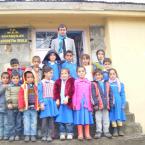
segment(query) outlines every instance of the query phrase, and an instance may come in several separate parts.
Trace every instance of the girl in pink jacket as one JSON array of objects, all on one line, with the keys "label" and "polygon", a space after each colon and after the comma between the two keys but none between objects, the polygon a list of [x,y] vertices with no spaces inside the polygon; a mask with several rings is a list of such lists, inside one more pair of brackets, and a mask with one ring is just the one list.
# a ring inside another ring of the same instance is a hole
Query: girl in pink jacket
[{"label": "girl in pink jacket", "polygon": [[84,136],[83,135],[83,126],[85,130],[85,138],[89,140],[91,139],[90,132],[90,124],[93,124],[92,108],[91,99],[91,82],[89,81],[85,78],[86,72],[85,68],[83,67],[78,67],[77,72],[77,73],[79,77],[76,81],[75,79],[75,90],[73,98],[73,102],[74,116],[74,124],[77,125],[78,133],[78,138],[79,140],[83,140]]}]

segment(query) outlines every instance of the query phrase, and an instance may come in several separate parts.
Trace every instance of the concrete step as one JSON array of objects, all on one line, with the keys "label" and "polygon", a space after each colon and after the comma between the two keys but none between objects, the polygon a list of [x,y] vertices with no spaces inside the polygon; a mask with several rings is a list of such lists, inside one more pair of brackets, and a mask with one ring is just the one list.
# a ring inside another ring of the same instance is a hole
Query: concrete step
[{"label": "concrete step", "polygon": [[[112,139],[108,139],[103,137],[101,139],[95,140],[97,139],[93,139],[90,141],[85,141],[87,140],[81,141],[76,140],[78,139],[74,139],[70,141],[66,140],[67,141],[53,140],[52,144],[51,142],[50,144],[55,145],[73,145],[71,144],[76,145],[145,145],[145,136],[143,135],[133,135],[135,136],[131,136],[117,137]],[[26,145],[26,144],[23,140],[19,141],[15,141],[10,143],[7,141],[0,141],[0,145],[9,145],[7,144],[14,145]],[[39,140],[38,140],[34,143],[31,142],[27,143],[27,144],[32,145],[45,145],[49,143],[45,142],[42,142]]]}]

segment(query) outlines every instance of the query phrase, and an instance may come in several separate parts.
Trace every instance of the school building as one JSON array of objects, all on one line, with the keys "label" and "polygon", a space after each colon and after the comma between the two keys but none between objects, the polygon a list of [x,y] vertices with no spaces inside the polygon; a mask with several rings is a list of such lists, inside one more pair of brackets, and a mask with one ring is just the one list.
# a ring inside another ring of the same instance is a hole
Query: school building
[{"label": "school building", "polygon": [[113,63],[113,67],[116,68],[119,73],[120,80],[125,83],[126,95],[127,100],[129,103],[130,112],[134,113],[135,117],[135,121],[140,123],[145,134],[145,114],[143,113],[145,109],[145,95],[144,91],[145,87],[145,19],[145,2],[142,0],[109,0],[70,0],[61,0],[61,2],[57,2],[56,0],[21,0],[0,0],[0,68],[2,72],[4,66],[9,63],[10,59],[15,57],[19,59],[22,64],[30,65],[32,56],[37,55],[41,56],[42,59],[50,47],[51,40],[57,36],[57,28],[59,24],[64,23],[68,28],[68,36],[75,40],[76,50],[79,62],[79,56],[83,53],[87,53],[91,55],[92,61],[96,61],[95,53],[97,49],[105,49],[107,57],[111,57]]}]

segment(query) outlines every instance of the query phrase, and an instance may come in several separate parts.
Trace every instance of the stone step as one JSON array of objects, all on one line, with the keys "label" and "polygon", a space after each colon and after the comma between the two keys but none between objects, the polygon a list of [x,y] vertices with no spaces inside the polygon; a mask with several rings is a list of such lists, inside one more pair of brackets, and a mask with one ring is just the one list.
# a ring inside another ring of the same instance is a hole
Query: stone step
[{"label": "stone step", "polygon": [[[50,144],[55,145],[73,145],[71,144],[76,145],[145,145],[145,136],[143,135],[135,135],[131,136],[117,137],[112,139],[108,139],[103,137],[101,139],[95,140],[97,139],[93,139],[90,141],[85,141],[87,140],[81,141],[76,140],[78,139],[74,139],[70,141],[66,140],[67,141],[53,140],[52,144],[51,142]],[[7,141],[0,141],[0,144],[3,145],[9,145],[7,144],[14,145],[26,145],[26,144],[23,140],[19,141],[15,141],[10,143]],[[39,140],[38,140],[34,143],[31,142],[27,143],[27,144],[32,145],[45,145],[49,143],[45,142],[42,142]]]}]

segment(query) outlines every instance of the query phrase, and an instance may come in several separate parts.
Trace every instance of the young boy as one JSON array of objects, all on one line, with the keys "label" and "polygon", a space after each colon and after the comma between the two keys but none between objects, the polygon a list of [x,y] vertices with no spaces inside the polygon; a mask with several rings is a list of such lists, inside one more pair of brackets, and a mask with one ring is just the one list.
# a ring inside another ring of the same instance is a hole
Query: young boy
[{"label": "young boy", "polygon": [[3,72],[1,75],[0,90],[0,140],[5,139],[3,140],[7,140],[8,139],[8,135],[7,120],[8,122],[7,118],[6,107],[6,102],[5,93],[6,89],[8,86],[10,78],[9,74],[7,72]]},{"label": "young boy", "polygon": [[35,81],[37,85],[41,80],[42,78],[42,70],[39,66],[41,62],[41,58],[38,56],[33,56],[32,60],[32,64],[33,64],[31,67],[34,72],[35,77]]},{"label": "young boy", "polygon": [[104,70],[103,61],[105,57],[105,51],[103,49],[99,49],[99,51],[98,49],[96,53],[97,59],[98,61],[93,63],[94,65],[94,70],[99,69]]},{"label": "young boy", "polygon": [[104,68],[103,73],[103,77],[104,81],[108,81],[109,79],[109,69],[111,69],[112,62],[110,58],[105,58],[103,62]]},{"label": "young boy", "polygon": [[112,108],[113,104],[113,96],[111,91],[110,86],[108,82],[103,81],[103,75],[101,70],[96,70],[94,74],[95,81],[93,81],[92,86],[92,98],[95,112],[96,128],[96,133],[94,137],[95,138],[100,139],[103,131],[105,137],[110,138],[112,137],[110,133],[109,132],[109,123],[110,125],[109,116],[109,111],[111,106]]},{"label": "young boy", "polygon": [[64,57],[65,59],[64,64],[63,62],[61,68],[64,69],[68,69],[70,72],[70,76],[74,78],[75,80],[77,78],[77,74],[76,69],[77,69],[77,65],[73,63],[73,52],[69,50],[67,51],[66,52]]},{"label": "young boy", "polygon": [[22,115],[20,111],[19,113],[18,106],[18,94],[20,87],[20,78],[19,73],[15,70],[12,71],[11,79],[11,83],[6,90],[6,96],[7,106],[8,122],[9,137],[9,141],[13,141],[14,140],[18,141],[20,138],[22,131]]},{"label": "young boy", "polygon": [[15,58],[14,58],[10,60],[10,64],[11,68],[8,68],[7,71],[11,77],[11,75],[13,70],[17,70],[19,74],[21,82],[22,84],[23,71],[24,73],[25,68],[24,67],[20,67],[19,60]]},{"label": "young boy", "polygon": [[31,139],[32,142],[36,141],[37,124],[37,120],[38,102],[38,94],[36,84],[35,86],[34,73],[33,75],[31,68],[27,69],[26,70],[24,73],[24,82],[20,88],[18,102],[18,106],[20,111],[23,111],[23,118],[24,130],[24,134],[25,136],[24,141],[27,142]]},{"label": "young boy", "polygon": [[48,52],[44,58],[44,60],[42,62],[43,64],[52,68],[53,70],[53,75],[52,80],[55,81],[59,78],[60,74],[60,61],[61,61],[59,56],[56,52],[55,50],[52,50],[48,51]]}]

